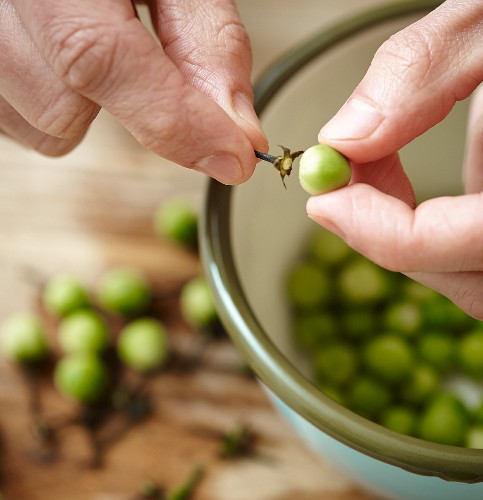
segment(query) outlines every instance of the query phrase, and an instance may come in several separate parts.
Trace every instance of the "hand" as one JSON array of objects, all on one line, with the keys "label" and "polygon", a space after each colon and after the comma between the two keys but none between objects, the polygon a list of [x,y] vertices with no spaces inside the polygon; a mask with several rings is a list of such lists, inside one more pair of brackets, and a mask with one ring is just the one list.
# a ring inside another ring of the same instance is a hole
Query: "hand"
[{"label": "hand", "polygon": [[[309,217],[341,236],[355,249],[385,268],[402,272],[444,294],[472,316],[483,320],[483,88],[474,92],[483,79],[483,3],[479,0],[447,0],[429,15],[390,38],[377,52],[367,73],[344,106],[320,132],[318,141],[331,145],[347,156],[353,164],[353,180],[350,186],[309,200],[307,206]],[[402,168],[397,152],[403,146],[445,118],[456,102],[473,94],[473,103],[468,126],[466,159],[464,168],[465,194],[457,197],[440,197],[421,203],[417,208],[412,187]]]},{"label": "hand", "polygon": [[233,0],[151,0],[149,6],[160,44],[139,21],[130,0],[0,0],[0,68],[0,131],[46,154],[55,155],[66,153],[78,144],[102,106],[121,122],[143,146],[172,161],[206,173],[225,183],[241,183],[252,174],[256,161],[252,150],[267,150],[266,140],[252,106],[252,92],[250,82],[251,54],[248,40]]}]

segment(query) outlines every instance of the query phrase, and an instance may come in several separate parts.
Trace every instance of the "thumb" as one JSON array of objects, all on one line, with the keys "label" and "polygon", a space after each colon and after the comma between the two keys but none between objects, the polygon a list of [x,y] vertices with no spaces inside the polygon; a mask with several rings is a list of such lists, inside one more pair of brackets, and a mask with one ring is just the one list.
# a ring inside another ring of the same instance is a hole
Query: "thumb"
[{"label": "thumb", "polygon": [[377,51],[365,76],[348,100],[339,111],[319,132],[319,141],[331,145],[356,162],[367,162],[376,160],[393,153],[442,120],[450,111],[456,102],[469,96],[483,79],[483,46],[481,42],[481,28],[483,21],[483,2],[479,0],[448,0],[426,16],[388,39]]}]

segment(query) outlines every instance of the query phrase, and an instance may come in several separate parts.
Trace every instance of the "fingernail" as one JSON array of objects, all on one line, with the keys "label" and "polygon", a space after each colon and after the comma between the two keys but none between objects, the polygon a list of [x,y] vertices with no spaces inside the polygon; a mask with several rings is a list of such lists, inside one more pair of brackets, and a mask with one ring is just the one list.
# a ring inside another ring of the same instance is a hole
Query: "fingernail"
[{"label": "fingernail", "polygon": [[372,135],[384,120],[384,116],[370,103],[356,98],[352,98],[344,104],[338,112],[320,131],[319,137],[324,137],[333,140],[358,140],[366,138]]},{"label": "fingernail", "polygon": [[204,158],[196,163],[195,166],[196,170],[205,173],[219,181],[225,184],[236,184],[242,177],[242,171],[241,166],[237,158],[233,155],[226,153],[223,153],[214,155]]},{"label": "fingernail", "polygon": [[234,107],[238,114],[240,116],[252,127],[260,134],[264,135],[262,128],[257,115],[251,102],[244,94],[238,92],[234,94],[233,99],[233,103]]}]

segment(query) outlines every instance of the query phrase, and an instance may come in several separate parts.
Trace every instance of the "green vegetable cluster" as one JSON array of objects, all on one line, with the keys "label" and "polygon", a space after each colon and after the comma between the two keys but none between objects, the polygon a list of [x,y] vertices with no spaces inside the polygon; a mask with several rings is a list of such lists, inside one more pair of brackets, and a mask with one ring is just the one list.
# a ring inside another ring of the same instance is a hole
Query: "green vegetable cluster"
[{"label": "green vegetable cluster", "polygon": [[[3,355],[16,364],[30,400],[27,406],[32,425],[30,430],[43,457],[52,460],[57,452],[61,436],[67,427],[80,425],[88,434],[91,451],[91,466],[100,467],[106,449],[149,415],[160,397],[155,388],[155,378],[169,377],[207,368],[213,362],[204,356],[211,342],[227,338],[219,321],[210,288],[201,274],[173,284],[171,278],[156,286],[139,268],[116,266],[105,270],[93,286],[86,286],[75,274],[62,272],[48,278],[38,291],[32,310],[12,314],[2,320],[0,327],[0,348]],[[156,235],[197,256],[197,215],[186,202],[177,200],[162,204],[154,213],[153,224]],[[168,489],[151,480],[142,485],[136,498],[162,498],[178,500],[191,498],[204,473],[204,467],[196,465],[184,482]],[[254,442],[254,434],[238,432],[230,434],[229,453],[223,454],[223,458],[248,455]],[[43,388],[52,386],[72,404],[68,415],[53,414],[51,407],[47,412]],[[227,439],[223,433],[213,433],[221,450],[225,451]],[[247,376],[238,365],[234,364],[232,373]],[[193,334],[189,345],[184,341],[176,342],[189,333]],[[223,363],[222,371],[229,367]]]},{"label": "green vegetable cluster", "polygon": [[[318,227],[307,238],[299,258],[288,271],[286,279],[286,292],[292,315],[293,340],[299,350],[306,354],[314,384],[329,397],[357,413],[394,431],[438,443],[483,449],[483,323],[468,316],[446,298],[400,274],[384,270],[350,248],[338,236]],[[455,389],[463,380],[480,389],[479,394],[469,399]]]},{"label": "green vegetable cluster", "polygon": [[[91,405],[104,397],[114,381],[111,368],[113,355],[126,367],[140,373],[150,373],[163,367],[168,359],[170,348],[167,328],[150,310],[153,294],[150,283],[140,270],[124,267],[116,267],[104,271],[94,290],[90,290],[74,275],[62,273],[51,277],[42,289],[41,300],[43,313],[15,313],[4,320],[0,332],[0,341],[2,349],[6,356],[26,367],[38,366],[52,358],[57,346],[53,380],[59,392],[78,403]],[[203,277],[194,277],[182,286],[179,295],[181,314],[187,325],[197,328],[208,328],[218,320],[211,292]],[[54,322],[54,331],[49,332],[42,315],[48,314]]]}]

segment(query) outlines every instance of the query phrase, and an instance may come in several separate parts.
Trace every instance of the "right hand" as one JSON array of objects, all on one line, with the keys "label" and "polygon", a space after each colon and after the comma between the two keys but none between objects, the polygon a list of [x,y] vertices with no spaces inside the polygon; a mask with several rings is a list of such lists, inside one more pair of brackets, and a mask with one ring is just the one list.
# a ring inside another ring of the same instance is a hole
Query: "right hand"
[{"label": "right hand", "polygon": [[479,0],[448,0],[427,16],[393,36],[378,50],[367,73],[341,110],[320,132],[319,141],[330,145],[346,155],[353,163],[353,181],[350,186],[310,199],[307,206],[309,216],[323,226],[343,237],[352,247],[383,267],[404,273],[446,295],[470,315],[483,320],[483,88],[475,93],[468,128],[467,152],[464,169],[466,193],[461,196],[430,199],[416,207],[414,192],[399,159],[398,150],[445,118],[457,101],[467,98],[483,80],[483,2]]}]

